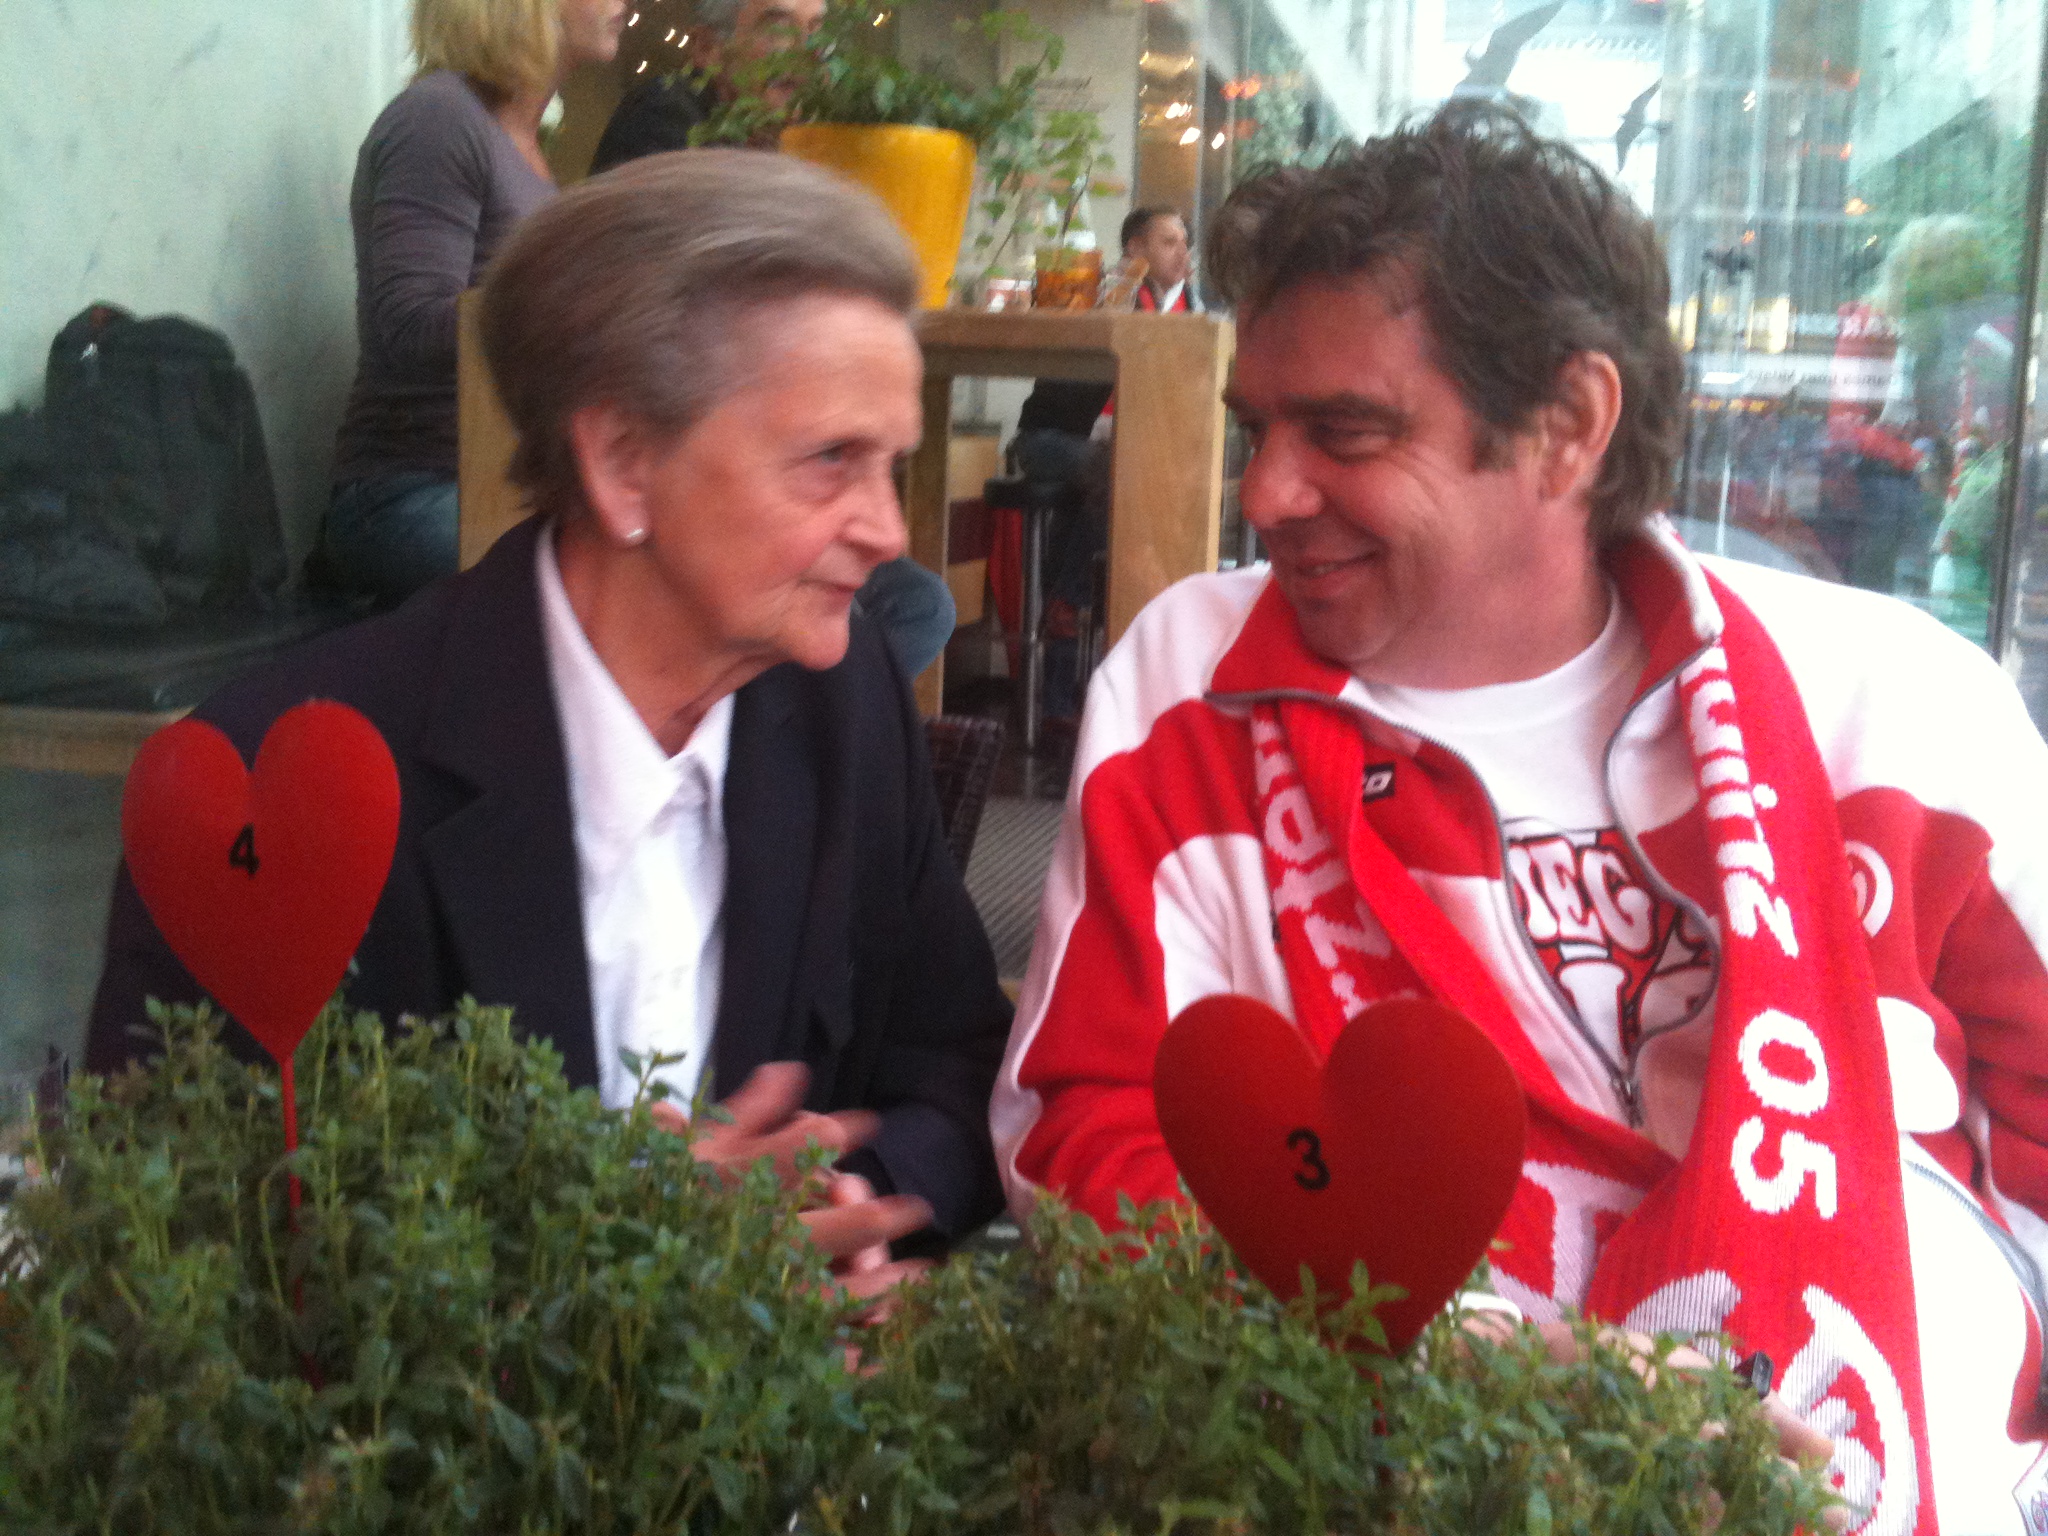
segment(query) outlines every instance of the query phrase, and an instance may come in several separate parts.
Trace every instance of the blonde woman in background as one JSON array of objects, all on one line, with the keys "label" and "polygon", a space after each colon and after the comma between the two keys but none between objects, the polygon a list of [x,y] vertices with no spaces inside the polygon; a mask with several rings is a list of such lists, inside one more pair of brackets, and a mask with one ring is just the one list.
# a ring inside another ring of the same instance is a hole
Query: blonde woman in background
[{"label": "blonde woman in background", "polygon": [[390,606],[457,565],[456,304],[515,226],[557,193],[538,140],[542,114],[565,76],[578,65],[613,59],[624,23],[624,0],[416,0],[411,31],[420,73],[378,116],[360,150],[349,202],[357,269],[358,367],[337,441],[332,497],[320,548],[332,582]]}]

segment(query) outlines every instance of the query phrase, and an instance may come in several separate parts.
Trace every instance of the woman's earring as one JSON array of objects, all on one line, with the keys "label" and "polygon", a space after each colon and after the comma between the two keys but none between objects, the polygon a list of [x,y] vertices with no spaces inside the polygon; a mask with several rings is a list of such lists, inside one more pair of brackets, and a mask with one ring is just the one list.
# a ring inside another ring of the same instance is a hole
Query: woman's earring
[{"label": "woman's earring", "polygon": [[623,542],[630,547],[637,547],[645,542],[649,533],[645,526],[638,526],[624,531]]}]

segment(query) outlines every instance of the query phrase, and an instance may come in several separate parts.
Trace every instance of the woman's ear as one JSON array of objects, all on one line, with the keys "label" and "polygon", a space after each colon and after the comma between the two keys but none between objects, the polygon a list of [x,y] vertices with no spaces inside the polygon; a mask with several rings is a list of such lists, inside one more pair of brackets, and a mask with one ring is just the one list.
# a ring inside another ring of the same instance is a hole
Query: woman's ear
[{"label": "woman's ear", "polygon": [[634,547],[646,541],[653,516],[647,493],[653,460],[640,424],[615,405],[608,402],[581,407],[569,417],[568,432],[585,500],[597,529],[608,542],[624,547]]},{"label": "woman's ear", "polygon": [[1559,371],[1554,400],[1541,410],[1541,491],[1550,498],[1571,497],[1591,491],[1617,424],[1623,391],[1617,367],[1606,353],[1589,351],[1573,354]]}]

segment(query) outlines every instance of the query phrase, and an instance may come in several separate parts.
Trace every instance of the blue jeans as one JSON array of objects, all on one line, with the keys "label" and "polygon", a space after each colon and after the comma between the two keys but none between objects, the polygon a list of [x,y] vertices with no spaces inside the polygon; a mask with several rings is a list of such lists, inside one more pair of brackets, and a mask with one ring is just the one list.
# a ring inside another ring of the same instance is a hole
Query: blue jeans
[{"label": "blue jeans", "polygon": [[861,611],[881,626],[890,647],[907,677],[914,678],[942,653],[955,628],[957,613],[954,599],[944,579],[906,556],[876,567],[856,598]]},{"label": "blue jeans", "polygon": [[321,548],[338,581],[347,591],[372,595],[382,604],[395,605],[437,577],[456,571],[459,553],[456,482],[425,472],[407,472],[359,478],[336,487],[325,522]]}]

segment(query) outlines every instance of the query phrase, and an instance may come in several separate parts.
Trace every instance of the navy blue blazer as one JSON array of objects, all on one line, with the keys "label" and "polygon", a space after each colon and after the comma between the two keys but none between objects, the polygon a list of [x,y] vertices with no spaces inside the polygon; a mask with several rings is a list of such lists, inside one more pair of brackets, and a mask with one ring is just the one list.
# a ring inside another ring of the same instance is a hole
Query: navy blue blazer
[{"label": "navy blue blazer", "polygon": [[[882,1118],[877,1142],[844,1162],[888,1191],[919,1194],[932,1204],[938,1235],[956,1238],[988,1219],[1002,1203],[986,1112],[1011,1020],[987,940],[944,840],[919,715],[879,633],[856,615],[847,658],[823,673],[784,663],[736,693],[723,812],[729,841],[722,990],[713,1038],[713,1092],[724,1095],[767,1060],[800,1059],[811,1067],[811,1109],[873,1108]],[[508,532],[476,568],[434,584],[395,612],[321,637],[224,687],[196,711],[228,734],[249,761],[277,715],[311,697],[353,705],[381,730],[398,765],[403,805],[394,866],[359,950],[348,1000],[386,1016],[442,1013],[464,995],[513,1007],[518,1026],[555,1043],[573,1085],[595,1086],[597,1061],[565,757],[547,666],[535,574],[536,520]],[[123,867],[116,877],[105,964],[88,1029],[87,1068],[104,1073],[146,1048],[144,997],[195,1001],[203,992],[164,944]]]}]

